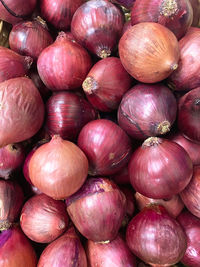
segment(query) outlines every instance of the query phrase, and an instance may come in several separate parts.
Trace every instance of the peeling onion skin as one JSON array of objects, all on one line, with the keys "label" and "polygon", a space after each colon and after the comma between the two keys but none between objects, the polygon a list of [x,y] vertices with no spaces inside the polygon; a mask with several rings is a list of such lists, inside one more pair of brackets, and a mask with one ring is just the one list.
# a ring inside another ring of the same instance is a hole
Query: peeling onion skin
[{"label": "peeling onion skin", "polygon": [[23,141],[31,137],[38,132],[42,125],[44,118],[44,104],[42,99],[38,90],[30,79],[23,77],[15,78],[0,83],[0,118],[1,116],[0,125],[0,147],[6,146],[6,145]]}]

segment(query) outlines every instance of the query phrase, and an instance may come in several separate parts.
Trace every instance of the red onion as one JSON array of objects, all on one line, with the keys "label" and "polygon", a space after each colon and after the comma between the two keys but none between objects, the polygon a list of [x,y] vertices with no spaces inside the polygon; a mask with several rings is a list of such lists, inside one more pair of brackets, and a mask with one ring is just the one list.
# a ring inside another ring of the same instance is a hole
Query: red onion
[{"label": "red onion", "polygon": [[177,107],[177,103],[175,98],[173,94],[165,85],[161,84],[137,84],[123,96],[122,100],[118,109],[118,120],[119,124],[128,134],[134,138],[143,140],[149,136],[155,136],[165,134],[169,131],[176,118]]},{"label": "red onion", "polygon": [[115,181],[114,182],[118,184],[119,185],[130,184],[130,179],[128,169],[128,165],[127,165],[122,169],[120,169],[122,170],[118,172],[111,176],[111,179]]},{"label": "red onion", "polygon": [[77,136],[84,125],[90,121],[97,118],[97,112],[84,98],[79,96],[74,93],[68,92],[58,92],[51,96],[48,101],[46,105],[46,126],[50,134],[59,134],[62,138],[67,139],[74,140]]},{"label": "red onion", "polygon": [[186,250],[187,246],[186,236],[182,228],[178,222],[172,217],[168,214],[164,207],[157,205],[153,205],[145,208],[132,219],[127,228],[126,237],[127,243],[129,247],[134,254],[145,262],[151,265],[156,266],[170,266],[180,261],[184,254]]},{"label": "red onion", "polygon": [[132,6],[135,0],[111,0],[111,2],[116,3],[128,9],[130,9]]},{"label": "red onion", "polygon": [[1,83],[0,84],[0,115],[1,119],[0,124],[0,147],[5,146],[9,144],[20,142],[25,140],[33,136],[39,130],[42,125],[44,116],[44,105],[41,97],[37,89],[31,80],[25,77],[20,77],[18,78],[14,78]]},{"label": "red onion", "polygon": [[181,261],[184,265],[192,267],[196,267],[199,265],[200,259],[200,238],[199,240],[200,232],[200,219],[196,217],[189,212],[185,211],[179,215],[177,219],[183,228],[186,234],[187,238],[187,249],[184,256],[181,260]]},{"label": "red onion", "polygon": [[20,54],[32,57],[36,61],[38,57],[42,50],[48,46],[52,43],[53,43],[53,39],[48,31],[48,29],[46,24],[39,16],[32,21],[24,21],[17,23],[19,24],[14,25],[9,35],[9,44],[11,49]]},{"label": "red onion", "polygon": [[200,56],[199,45],[200,47],[200,29],[198,28],[190,27],[190,28],[187,33],[179,42],[180,51],[180,55],[179,66],[177,70],[173,72],[169,78],[169,83],[171,87],[175,90],[186,90],[188,91],[197,87],[200,86],[200,79],[199,75],[200,69],[200,62],[198,59]]},{"label": "red onion", "polygon": [[55,200],[49,197],[44,194],[40,194],[34,196],[27,201],[23,207],[20,218],[20,224],[23,231],[30,239],[36,242],[41,243],[50,243],[62,234],[64,233],[67,228],[68,224],[68,215],[67,215],[65,203],[62,201]]},{"label": "red onion", "polygon": [[136,0],[133,5],[131,13],[131,21],[132,25],[134,25],[143,22],[154,22],[159,23],[168,28],[173,32],[178,39],[184,36],[192,23],[193,17],[193,10],[191,5],[188,0]]},{"label": "red onion", "polygon": [[31,182],[42,192],[51,197],[59,200],[63,199],[71,195],[77,191],[84,183],[88,173],[88,162],[86,157],[79,147],[78,147],[73,143],[63,139],[58,136],[53,136],[50,142],[44,144],[37,149],[32,156],[29,163],[29,173]]},{"label": "red onion", "polygon": [[139,210],[142,210],[143,208],[152,204],[156,204],[161,205],[165,208],[170,215],[175,218],[180,214],[184,207],[184,205],[179,195],[175,195],[170,199],[156,199],[148,198],[144,196],[138,192],[136,192],[135,195],[136,203]]},{"label": "red onion", "polygon": [[54,91],[61,90],[65,90],[77,88],[81,86],[92,64],[90,56],[86,50],[77,43],[70,40],[69,39],[64,32],[60,32],[54,43],[44,49],[41,53],[38,59],[37,64],[38,72],[42,80],[46,86]]},{"label": "red onion", "polygon": [[200,87],[197,88],[190,91],[186,94],[181,97],[179,101],[178,125],[179,130],[187,137],[195,141],[200,141],[200,126],[199,128],[200,122]]},{"label": "red onion", "polygon": [[192,26],[197,27],[199,26],[200,20],[200,4],[199,0],[189,0],[191,5],[193,9],[193,19]]},{"label": "red onion", "polygon": [[70,26],[73,15],[78,8],[80,6],[86,1],[84,0],[75,0],[77,1],[71,0],[40,0],[40,5],[41,13],[44,18],[58,29],[67,30]]},{"label": "red onion", "polygon": [[115,57],[109,57],[111,58],[106,58],[99,61],[92,67],[82,85],[84,91],[87,97],[87,98],[94,107],[101,111],[108,112],[117,109],[123,95],[131,86],[132,79],[123,67],[121,63],[119,58]]},{"label": "red onion", "polygon": [[26,57],[19,54],[6,47],[0,46],[0,82],[6,81],[7,80],[13,78],[24,76],[27,74],[31,66],[33,61],[31,57],[27,56]]},{"label": "red onion", "polygon": [[101,58],[105,58],[109,56],[115,48],[120,37],[123,27],[124,21],[124,17],[122,12],[113,4],[105,0],[90,0],[79,7],[74,14],[71,25],[71,31],[74,36],[78,41],[83,46],[96,55]]},{"label": "red onion", "polygon": [[36,5],[37,0],[25,0],[27,1],[21,0],[1,0],[0,3],[0,19],[12,24],[14,24],[18,22],[24,18],[30,15],[33,11]]},{"label": "red onion", "polygon": [[91,267],[103,267],[107,266],[114,267],[126,267],[130,266],[131,267],[135,267],[137,266],[136,261],[136,257],[132,254],[127,245],[122,238],[118,235],[114,240],[108,243],[104,244],[97,243],[90,240],[87,241],[87,254],[89,265]]},{"label": "red onion", "polygon": [[119,45],[119,53],[121,61],[123,65],[127,72],[140,82],[149,83],[155,83],[163,80],[169,76],[178,66],[179,54],[179,49],[178,42],[174,34],[167,28],[157,23],[149,22],[143,22],[133,26],[124,33],[120,40]]},{"label": "red onion", "polygon": [[193,176],[190,182],[186,188],[180,193],[182,200],[189,211],[194,215],[200,218],[200,166],[195,166],[194,169]]},{"label": "red onion", "polygon": [[25,158],[25,153],[24,148],[22,144],[18,143],[19,144],[10,144],[4,147],[0,148],[0,177],[6,179],[8,179],[13,172],[14,171],[20,168],[23,163]]},{"label": "red onion", "polygon": [[179,145],[169,140],[155,137],[150,137],[144,141],[141,147],[138,148],[133,154],[129,163],[129,169],[130,181],[135,190],[147,197],[151,198],[160,199],[169,199],[174,195],[180,192],[187,186],[191,179],[193,171],[193,167],[192,162],[189,156],[185,150]]},{"label": "red onion", "polygon": [[89,173],[94,176],[95,175],[110,175],[116,173],[122,169],[129,161],[132,150],[131,146],[131,142],[129,138],[121,128],[116,124],[108,120],[104,119],[98,119],[100,120],[95,120],[88,123],[83,127],[79,135],[78,140],[78,145],[83,151],[86,155],[89,161]]},{"label": "red onion", "polygon": [[0,234],[0,267],[36,267],[37,263],[37,259],[36,254],[30,242],[29,241],[20,229],[20,228],[16,227],[2,232]]},{"label": "red onion", "polygon": [[0,211],[1,209],[0,216],[0,231],[8,229],[12,224],[14,222],[18,219],[23,203],[24,199],[24,195],[22,190],[20,186],[15,182],[9,181],[0,180],[0,200],[1,206]]},{"label": "red onion", "polygon": [[200,144],[194,142],[185,137],[180,133],[178,133],[176,134],[171,136],[170,139],[171,140],[174,142],[175,142],[181,146],[186,150],[190,157],[193,163],[193,165],[200,165]]},{"label": "red onion", "polygon": [[72,221],[81,234],[88,239],[92,240],[96,242],[108,242],[114,239],[117,235],[118,231],[120,227],[125,214],[126,208],[126,198],[125,196],[112,181],[104,178],[91,178],[86,181],[80,190],[73,195],[66,199],[67,210],[70,217]]}]

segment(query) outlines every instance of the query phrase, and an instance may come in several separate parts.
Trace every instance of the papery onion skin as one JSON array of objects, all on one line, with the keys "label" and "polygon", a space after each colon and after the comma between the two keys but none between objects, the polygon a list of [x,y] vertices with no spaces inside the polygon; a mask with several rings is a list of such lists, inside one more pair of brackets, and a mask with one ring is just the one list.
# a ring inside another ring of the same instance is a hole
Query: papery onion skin
[{"label": "papery onion skin", "polygon": [[50,34],[48,30],[47,26],[43,20],[39,17],[38,17],[32,21],[27,21],[19,22],[18,24],[14,25],[9,35],[9,44],[11,49],[16,52],[20,54],[32,57],[35,61],[36,61],[39,55],[42,51],[42,50],[48,46],[53,43],[53,39]]},{"label": "papery onion skin", "polygon": [[36,267],[37,265],[37,257],[35,252],[30,242],[26,236],[23,233],[19,227],[15,227],[2,232],[0,235],[0,267],[32,267]]},{"label": "papery onion skin", "polygon": [[191,160],[189,156],[185,150],[179,145],[174,142],[165,139],[154,137],[150,137],[144,141],[141,147],[138,148],[133,154],[130,160],[129,165],[129,169],[130,181],[134,189],[138,192],[145,196],[150,198],[161,199],[168,199],[182,191],[189,183],[192,177],[193,171],[193,165]]},{"label": "papery onion skin", "polygon": [[86,251],[89,263],[91,267],[97,267],[95,266],[102,267],[108,266],[113,267],[121,267],[128,266],[135,267],[137,266],[136,261],[136,257],[132,254],[124,240],[122,239],[120,235],[118,235],[114,240],[108,243],[104,244],[99,243],[88,240],[87,242],[87,246]]},{"label": "papery onion skin", "polygon": [[122,97],[127,90],[130,89],[132,80],[131,76],[128,74],[122,65],[120,59],[116,57],[109,57],[98,61],[90,70],[87,76],[82,85],[84,91],[90,103],[97,109],[104,112],[109,112],[113,110],[117,109]]},{"label": "papery onion skin", "polygon": [[48,245],[43,251],[40,257],[37,267],[50,267],[48,266],[64,267],[62,266],[72,267],[76,266],[87,267],[87,260],[84,248],[83,247],[78,236],[75,231],[73,227],[71,227],[60,237]]},{"label": "papery onion skin", "polygon": [[81,130],[84,125],[90,121],[97,119],[97,113],[90,103],[88,102],[82,97],[71,92],[58,92],[51,96],[48,100],[46,104],[46,126],[48,131],[51,135],[56,134],[60,135],[63,138],[69,140],[75,140],[75,139]]},{"label": "papery onion skin", "polygon": [[50,89],[54,91],[63,90],[68,90],[75,89],[81,86],[84,80],[92,65],[91,58],[87,51],[81,46],[77,43],[72,41],[68,38],[64,32],[60,32],[57,37],[54,43],[44,49],[41,53],[38,59],[37,63],[37,67],[40,77],[45,85]]},{"label": "papery onion skin", "polygon": [[126,207],[126,199],[125,195],[121,192],[115,183],[105,178],[92,178],[88,179],[80,190],[70,197],[66,199],[67,210],[70,217],[72,221],[81,234],[88,239],[97,242],[108,242],[112,240],[116,237],[120,227],[123,219],[125,215]]},{"label": "papery onion skin", "polygon": [[193,19],[192,26],[194,27],[198,27],[200,20],[200,14],[199,16],[200,12],[200,4],[199,0],[189,0],[191,5],[193,9]]},{"label": "papery onion skin", "polygon": [[95,120],[88,123],[83,127],[78,137],[78,145],[83,151],[86,155],[88,159],[89,163],[89,173],[94,176],[99,175],[110,175],[116,173],[122,169],[128,162],[132,151],[131,142],[129,138],[123,130],[116,124],[106,119],[98,119],[100,120]]},{"label": "papery onion skin", "polygon": [[179,49],[178,42],[174,34],[170,30],[163,26],[157,23],[151,22],[143,22],[133,26],[124,33],[119,42],[119,53],[122,64],[129,74],[139,81],[145,83],[155,83],[163,80],[169,76],[178,66],[179,54]]},{"label": "papery onion skin", "polygon": [[176,118],[177,108],[177,103],[175,98],[173,94],[169,89],[169,88],[162,84],[143,84],[139,83],[130,89],[123,97],[118,109],[118,122],[121,128],[125,130],[127,134],[136,139],[144,139],[150,136],[156,136],[166,134],[170,129],[174,122]]},{"label": "papery onion skin", "polygon": [[181,261],[184,265],[191,267],[195,267],[199,265],[200,259],[200,242],[199,238],[200,234],[200,219],[196,217],[189,212],[188,211],[184,211],[179,215],[177,219],[183,228],[186,234],[187,238],[187,249]]},{"label": "papery onion skin", "polygon": [[108,1],[104,0],[92,0],[85,3],[80,7],[76,11],[72,19],[71,27],[71,31],[74,36],[78,41],[78,42],[86,48],[91,52],[97,55],[98,57],[103,58],[109,57],[116,45],[121,35],[122,29],[123,29],[124,19],[123,13],[113,4]]},{"label": "papery onion skin", "polygon": [[65,198],[71,195],[77,191],[84,183],[88,173],[88,161],[85,155],[78,146],[73,143],[69,141],[65,140],[58,136],[53,136],[50,142],[46,143],[39,147],[33,154],[29,163],[29,173],[31,182],[41,191],[47,195],[55,199],[60,200]]},{"label": "papery onion skin", "polygon": [[187,242],[186,235],[179,223],[173,218],[169,215],[165,208],[159,205],[153,205],[145,208],[134,217],[129,224],[127,228],[126,236],[126,240],[129,247],[134,254],[145,262],[151,265],[156,266],[170,266],[180,261],[185,253],[187,246]]},{"label": "papery onion skin", "polygon": [[143,22],[154,22],[159,23],[167,28],[173,32],[178,39],[184,36],[187,31],[192,24],[193,16],[193,10],[191,5],[188,0],[149,0],[136,0],[133,5],[131,13],[131,21],[132,25],[134,25]]},{"label": "papery onion skin", "polygon": [[31,80],[25,77],[16,78],[10,79],[4,82],[0,83],[0,115],[1,119],[0,124],[0,147],[6,146],[6,145],[23,141],[33,136],[39,130],[42,125],[44,117],[44,104],[38,90],[37,89]]},{"label": "papery onion skin", "polygon": [[44,194],[40,194],[34,196],[26,201],[26,202],[22,209],[20,219],[20,224],[23,231],[29,239],[39,243],[49,243],[57,238],[66,231],[68,224],[68,216],[66,211],[65,202],[55,200],[49,197]]}]

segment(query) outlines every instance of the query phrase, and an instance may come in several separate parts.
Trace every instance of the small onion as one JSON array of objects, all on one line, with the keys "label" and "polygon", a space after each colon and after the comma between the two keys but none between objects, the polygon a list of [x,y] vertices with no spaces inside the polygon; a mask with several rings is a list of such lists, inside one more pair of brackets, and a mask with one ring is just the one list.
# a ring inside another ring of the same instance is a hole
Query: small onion
[{"label": "small onion", "polygon": [[134,254],[145,262],[151,265],[156,266],[170,266],[180,261],[186,251],[187,245],[186,235],[178,222],[168,214],[164,207],[157,205],[153,205],[145,208],[134,217],[129,224],[127,228],[126,237],[127,243],[129,247]]},{"label": "small onion", "polygon": [[67,210],[70,217],[72,221],[81,234],[88,239],[92,240],[96,242],[108,242],[114,239],[117,235],[119,229],[124,218],[126,209],[126,197],[113,182],[107,179],[103,178],[92,178],[87,180],[80,190],[73,195],[66,199]]},{"label": "small onion", "polygon": [[189,156],[185,150],[179,145],[174,142],[168,140],[155,137],[150,137],[144,141],[141,147],[138,148],[133,154],[130,160],[129,165],[129,169],[130,181],[135,190],[145,196],[150,198],[161,199],[167,199],[180,192],[188,185],[192,177],[193,171],[193,165],[191,160]]},{"label": "small onion", "polygon": [[174,34],[167,28],[157,23],[151,22],[143,22],[133,26],[124,33],[120,40],[119,45],[119,53],[121,61],[123,65],[127,72],[140,82],[149,83],[155,83],[160,81],[166,78],[178,67],[179,53],[179,47],[178,42]]}]

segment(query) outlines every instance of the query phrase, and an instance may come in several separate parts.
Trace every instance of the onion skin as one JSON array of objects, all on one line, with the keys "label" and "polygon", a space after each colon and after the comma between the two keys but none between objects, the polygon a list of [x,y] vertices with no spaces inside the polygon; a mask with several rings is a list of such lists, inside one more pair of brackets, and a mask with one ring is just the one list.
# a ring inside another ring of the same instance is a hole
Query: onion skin
[{"label": "onion skin", "polygon": [[45,85],[50,89],[54,91],[63,90],[69,90],[74,89],[80,87],[90,69],[92,64],[90,56],[86,50],[77,43],[70,40],[69,39],[64,32],[60,32],[56,39],[54,43],[44,49],[41,53],[38,59],[37,63],[37,67],[39,75]]},{"label": "onion skin", "polygon": [[10,79],[4,82],[0,83],[0,115],[1,119],[0,124],[0,147],[6,146],[6,145],[23,141],[33,136],[39,130],[42,125],[44,117],[44,104],[40,95],[37,89],[31,80],[25,77],[16,78]]},{"label": "onion skin", "polygon": [[53,136],[50,142],[44,144],[37,149],[32,156],[29,163],[29,173],[31,182],[42,192],[47,195],[55,199],[60,200],[65,198],[71,195],[77,191],[84,183],[88,173],[88,161],[85,155],[78,146],[73,143],[69,141],[65,140],[58,136]]},{"label": "onion skin", "polygon": [[98,119],[100,120],[95,120],[88,123],[83,127],[78,137],[78,145],[83,151],[86,155],[88,159],[89,163],[89,172],[92,176],[103,175],[109,175],[114,174],[121,170],[128,162],[132,151],[131,142],[129,138],[123,130],[116,124],[106,119]]},{"label": "onion skin", "polygon": [[27,56],[27,57],[21,55],[15,52],[8,48],[1,46],[0,47],[0,82],[2,82],[8,80],[12,78],[21,77],[26,75],[31,66],[33,61],[31,57]]},{"label": "onion skin", "polygon": [[109,112],[117,109],[122,97],[127,90],[130,89],[132,80],[130,76],[126,71],[122,65],[119,58],[115,57],[109,57],[98,61],[91,69],[88,74],[82,85],[84,91],[90,103],[97,109],[104,112]]},{"label": "onion skin", "polygon": [[193,19],[192,26],[194,27],[198,27],[200,20],[200,14],[199,16],[200,12],[200,4],[199,0],[189,0],[191,5],[193,9]]},{"label": "onion skin", "polygon": [[36,254],[30,242],[23,233],[20,228],[16,227],[2,232],[0,235],[0,256],[1,260],[0,263],[0,267],[32,267],[36,267],[37,265],[37,259]]},{"label": "onion skin", "polygon": [[44,194],[40,194],[34,196],[26,201],[25,205],[23,207],[20,218],[20,224],[23,231],[29,239],[39,243],[50,243],[64,233],[67,228],[69,219],[66,211],[65,202],[55,200],[49,197]]},{"label": "onion skin", "polygon": [[181,91],[189,91],[200,86],[200,79],[199,75],[200,67],[200,61],[196,59],[198,59],[200,55],[199,47],[200,45],[200,28],[191,27],[190,28],[187,33],[179,42],[180,52],[180,56],[179,65],[178,69],[171,74],[168,80],[168,81],[170,85],[174,90]]},{"label": "onion skin", "polygon": [[187,249],[184,256],[181,260],[182,263],[187,266],[194,267],[198,266],[198,265],[200,261],[200,243],[199,239],[200,233],[200,219],[196,217],[189,212],[188,211],[184,211],[179,215],[177,219],[183,228],[186,234],[187,238]]},{"label": "onion skin", "polygon": [[130,184],[130,179],[128,169],[128,165],[126,166],[120,171],[110,177],[115,183],[119,185],[123,185]]},{"label": "onion skin", "polygon": [[48,245],[43,251],[40,257],[37,267],[47,267],[52,266],[61,267],[65,266],[70,267],[79,266],[83,267],[87,267],[87,260],[85,252],[83,247],[80,241],[78,236],[75,231],[73,227],[72,227],[60,237]]},{"label": "onion skin", "polygon": [[88,49],[91,52],[101,58],[105,58],[109,56],[115,48],[120,37],[122,32],[124,21],[124,17],[122,12],[113,4],[108,1],[104,0],[90,0],[79,7],[74,14],[71,25],[71,32],[81,45]]},{"label": "onion skin", "polygon": [[16,52],[20,54],[32,57],[35,61],[36,61],[39,55],[42,51],[42,50],[48,46],[53,43],[53,40],[44,21],[39,17],[32,21],[27,21],[19,22],[18,24],[14,25],[9,35],[9,44],[11,49]]},{"label": "onion skin", "polygon": [[189,183],[192,177],[193,171],[193,165],[191,160],[189,156],[185,150],[179,145],[174,142],[168,140],[155,137],[150,137],[134,152],[130,160],[129,165],[129,169],[130,181],[134,189],[138,192],[147,197],[157,199],[168,199],[182,191]]},{"label": "onion skin", "polygon": [[135,267],[137,266],[136,261],[136,257],[132,254],[124,240],[118,235],[114,240],[108,243],[104,244],[99,243],[88,240],[87,243],[87,248],[86,250],[89,263],[89,266],[94,267],[98,266],[99,267],[103,267],[107,266],[114,267],[123,267],[128,266]]},{"label": "onion skin", "polygon": [[143,22],[154,22],[159,23],[167,28],[173,32],[178,39],[184,36],[192,23],[193,17],[193,10],[189,0],[172,0],[174,1],[168,0],[136,0],[133,5],[131,13],[131,21],[132,25],[134,25]]},{"label": "onion skin", "polygon": [[[156,266],[170,266],[180,261],[185,253],[187,246],[187,242],[186,235],[178,222],[168,214],[164,207],[157,205],[153,205],[145,208],[134,217],[129,224],[127,228],[126,236],[126,240],[129,247],[134,254],[145,262],[151,265]],[[167,249],[165,248],[167,243]]]},{"label": "onion skin", "polygon": [[132,27],[131,22],[130,20],[125,22],[123,27],[122,34],[123,35],[126,31],[127,30]]},{"label": "onion skin", "polygon": [[133,5],[133,3],[136,1],[134,0],[111,0],[111,2],[116,3],[128,9],[131,9]]},{"label": "onion skin", "polygon": [[66,199],[67,210],[70,217],[72,221],[81,234],[85,237],[95,242],[101,242],[110,241],[114,239],[117,235],[119,229],[124,218],[126,209],[126,197],[113,182],[105,178],[92,178],[88,179],[80,190],[70,197]]},{"label": "onion skin", "polygon": [[179,54],[179,49],[178,42],[174,34],[169,30],[165,27],[157,23],[151,22],[143,22],[133,26],[124,33],[119,42],[119,53],[122,64],[129,74],[139,81],[145,83],[155,83],[163,80],[169,76],[178,66]]},{"label": "onion skin", "polygon": [[177,108],[177,103],[175,98],[173,94],[165,85],[161,84],[143,84],[139,83],[130,89],[123,97],[118,109],[118,122],[121,128],[125,130],[127,134],[136,139],[145,139],[150,136],[156,136],[166,134],[170,129],[176,118]]},{"label": "onion skin", "polygon": [[97,119],[97,113],[90,103],[89,103],[82,97],[71,92],[58,92],[50,97],[46,104],[46,126],[48,131],[51,135],[56,134],[60,135],[63,138],[69,140],[75,140],[75,139],[81,130],[84,125],[90,121]]}]

